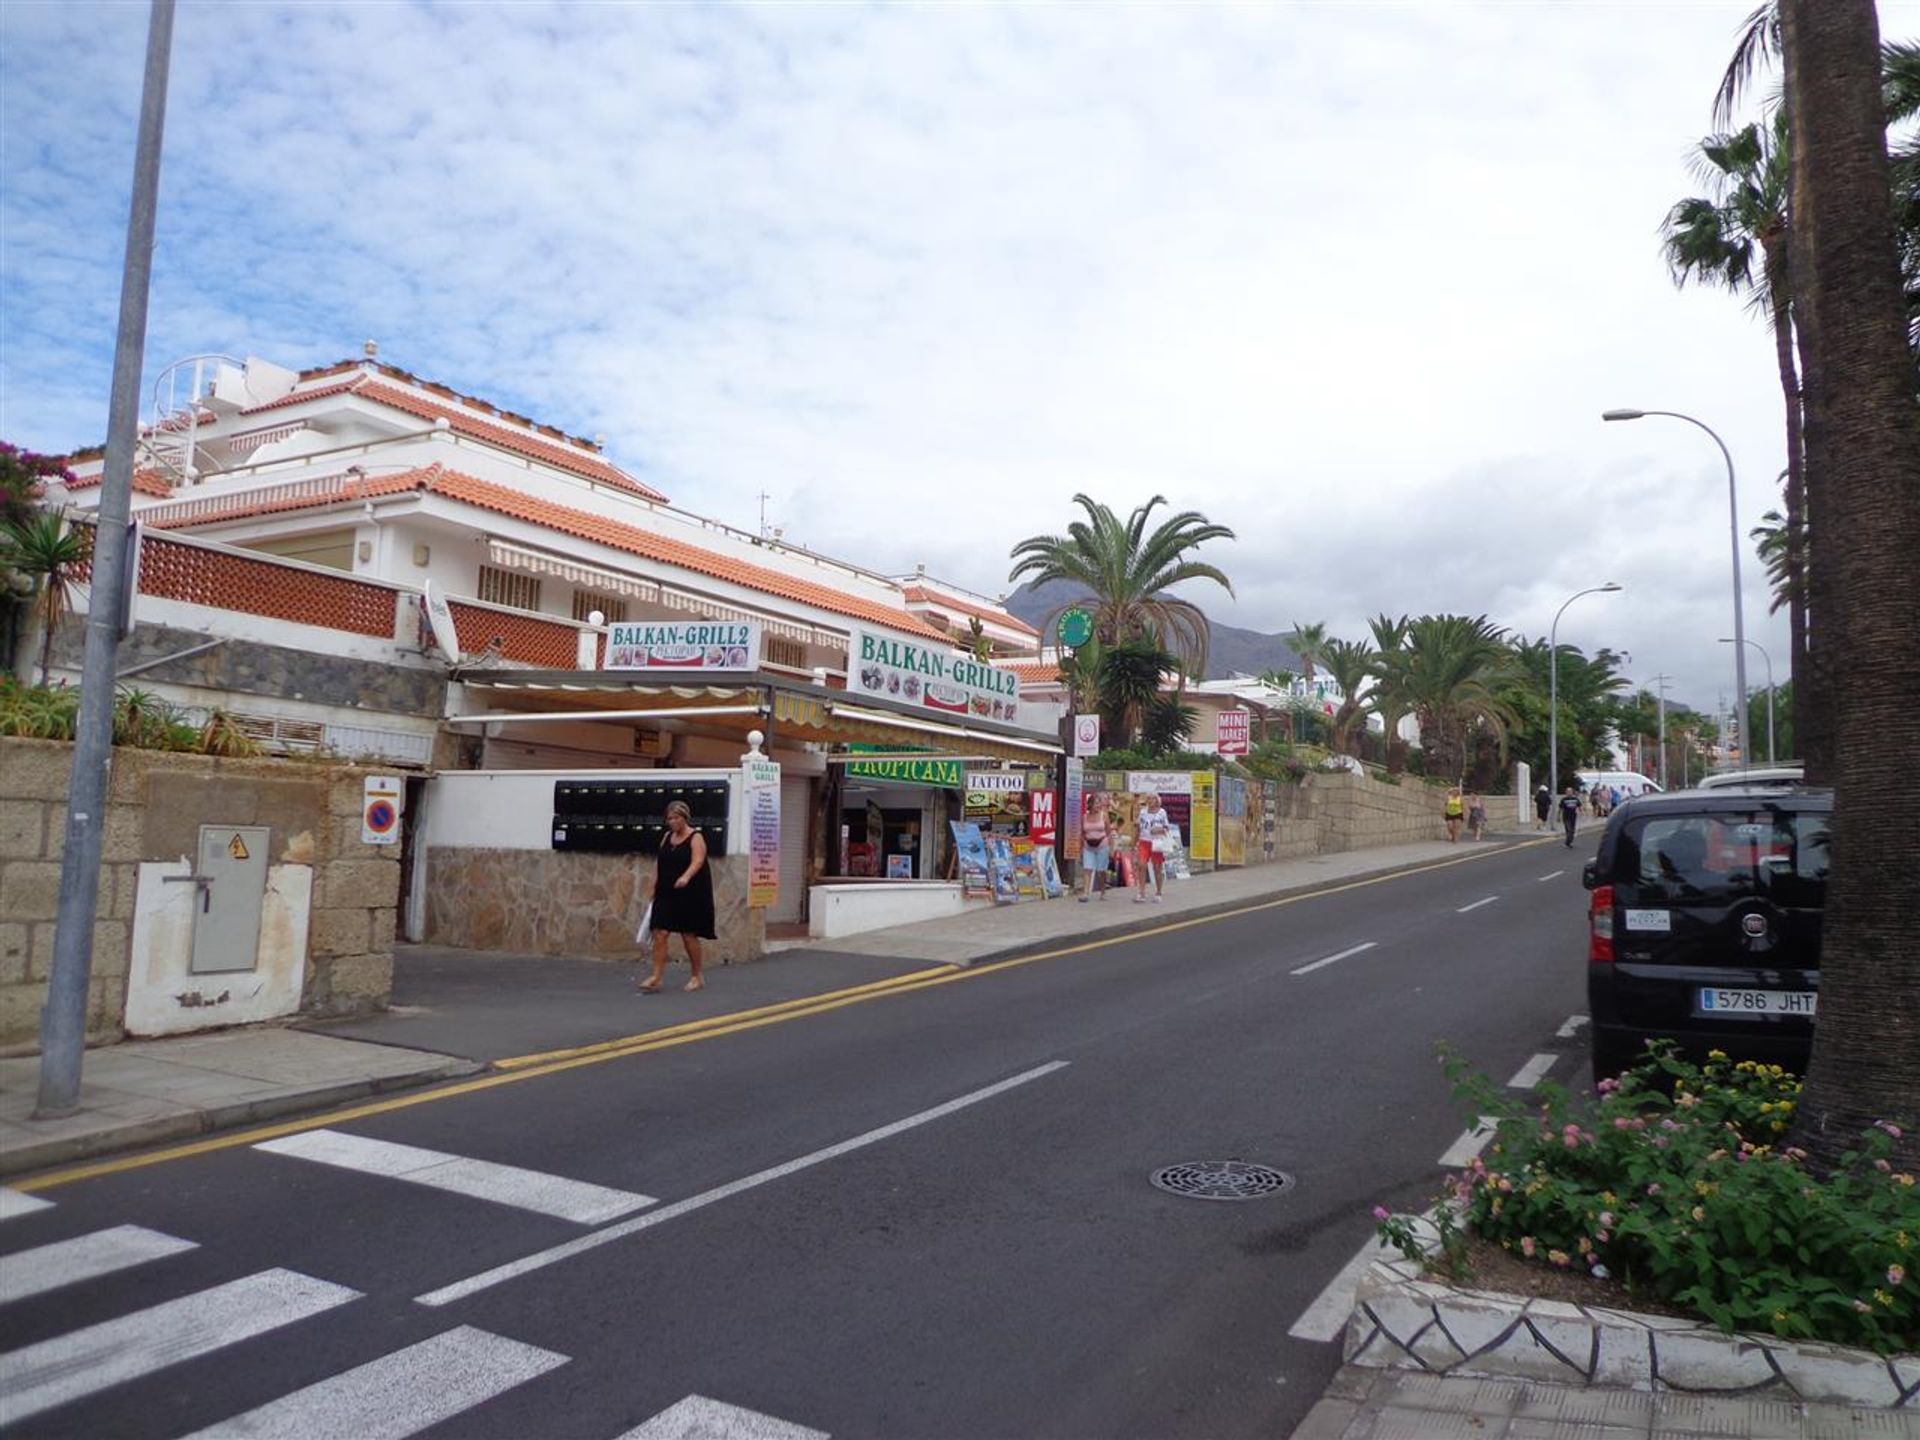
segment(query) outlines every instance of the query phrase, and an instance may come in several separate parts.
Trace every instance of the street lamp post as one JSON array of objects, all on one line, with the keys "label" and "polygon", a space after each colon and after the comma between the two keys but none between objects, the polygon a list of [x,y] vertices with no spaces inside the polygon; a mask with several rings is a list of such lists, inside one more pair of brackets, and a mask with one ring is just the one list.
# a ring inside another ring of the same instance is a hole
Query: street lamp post
[{"label": "street lamp post", "polygon": [[1599,586],[1582,590],[1569,597],[1557,611],[1551,626],[1549,643],[1550,675],[1549,790],[1557,802],[1560,793],[1557,770],[1557,625],[1566,608],[1586,594],[1619,592],[1623,587],[1611,581]]},{"label": "street lamp post", "polygon": [[1659,785],[1664,792],[1668,787],[1668,773],[1665,706],[1665,684],[1670,678],[1663,673],[1652,677],[1657,685],[1658,707]]},{"label": "street lamp post", "polygon": [[[1766,663],[1768,683],[1767,708],[1768,725],[1767,736],[1768,740],[1767,761],[1770,766],[1776,763],[1775,738],[1775,685],[1769,652],[1756,641],[1745,640],[1744,644],[1760,651]],[[1734,644],[1743,643],[1728,637],[1721,637],[1719,643]],[[1746,717],[1742,716],[1742,726],[1746,725]]]},{"label": "street lamp post", "polygon": [[1750,768],[1750,745],[1744,731],[1748,702],[1748,692],[1745,664],[1745,638],[1740,556],[1741,549],[1735,468],[1729,451],[1717,433],[1702,421],[1683,413],[1660,410],[1612,409],[1603,412],[1602,419],[1608,422],[1635,420],[1651,415],[1682,420],[1706,432],[1720,449],[1727,467],[1731,530],[1732,576],[1734,605],[1734,635],[1739,713],[1741,720],[1741,769]]}]

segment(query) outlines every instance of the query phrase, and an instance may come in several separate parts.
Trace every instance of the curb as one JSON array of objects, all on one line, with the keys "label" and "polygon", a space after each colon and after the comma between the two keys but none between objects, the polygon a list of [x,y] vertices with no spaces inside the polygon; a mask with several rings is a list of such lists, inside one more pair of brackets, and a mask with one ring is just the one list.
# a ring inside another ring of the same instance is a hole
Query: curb
[{"label": "curb", "polygon": [[85,1134],[8,1146],[0,1155],[0,1176],[12,1176],[162,1143],[199,1136],[304,1111],[326,1109],[345,1102],[468,1076],[488,1069],[488,1064],[455,1057],[442,1064],[409,1074],[346,1082],[187,1110]]},{"label": "curb", "polygon": [[[1747,1333],[1728,1334],[1702,1320],[1635,1313],[1489,1291],[1457,1289],[1426,1277],[1419,1263],[1396,1257],[1376,1261],[1360,1280],[1342,1351],[1346,1364],[1445,1376],[1549,1382],[1574,1388],[1609,1388],[1692,1395],[1805,1401],[1920,1414],[1920,1355],[1887,1356],[1851,1347]],[[1430,1253],[1436,1241],[1423,1230]]]},{"label": "curb", "polygon": [[[1069,936],[1022,942],[955,961],[927,960],[929,964],[945,963],[960,969],[1026,957],[1161,930],[1171,925],[1257,909],[1277,901],[1453,863],[1453,858],[1437,860],[1423,860],[1292,885],[1235,900],[1221,900],[1172,912],[1161,912],[1090,927]],[[1493,840],[1476,847],[1474,853],[1490,855],[1508,852],[1539,841],[1537,836]],[[830,948],[832,941],[809,943],[809,948]]]}]

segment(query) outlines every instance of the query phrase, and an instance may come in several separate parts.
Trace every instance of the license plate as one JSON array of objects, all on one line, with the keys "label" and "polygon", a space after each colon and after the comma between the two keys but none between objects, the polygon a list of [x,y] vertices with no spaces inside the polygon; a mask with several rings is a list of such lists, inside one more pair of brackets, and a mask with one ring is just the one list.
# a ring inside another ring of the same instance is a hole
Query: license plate
[{"label": "license plate", "polygon": [[1774,1016],[1814,1016],[1817,1008],[1817,994],[1813,992],[1734,989],[1703,987],[1698,991],[1699,1012],[1719,1018],[1740,1018]]}]

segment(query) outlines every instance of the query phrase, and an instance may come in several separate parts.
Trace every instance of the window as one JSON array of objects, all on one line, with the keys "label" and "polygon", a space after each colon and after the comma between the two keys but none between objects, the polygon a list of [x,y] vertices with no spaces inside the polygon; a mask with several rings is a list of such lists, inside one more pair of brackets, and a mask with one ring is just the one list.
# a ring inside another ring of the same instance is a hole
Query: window
[{"label": "window", "polygon": [[1778,904],[1819,905],[1823,897],[1828,861],[1828,817],[1821,814],[1775,811],[1652,818],[1636,826],[1637,877],[1644,896],[1662,896],[1673,903],[1726,904],[1748,895],[1767,894]]},{"label": "window", "polygon": [[483,601],[528,611],[539,610],[541,583],[538,578],[483,564],[479,569],[478,598]]},{"label": "window", "polygon": [[576,588],[572,602],[572,617],[577,621],[586,623],[593,611],[600,611],[607,623],[625,622],[627,618],[628,602],[625,598],[606,593]]},{"label": "window", "polygon": [[799,669],[808,669],[807,647],[803,642],[786,637],[767,635],[764,644],[764,659],[766,664]]}]

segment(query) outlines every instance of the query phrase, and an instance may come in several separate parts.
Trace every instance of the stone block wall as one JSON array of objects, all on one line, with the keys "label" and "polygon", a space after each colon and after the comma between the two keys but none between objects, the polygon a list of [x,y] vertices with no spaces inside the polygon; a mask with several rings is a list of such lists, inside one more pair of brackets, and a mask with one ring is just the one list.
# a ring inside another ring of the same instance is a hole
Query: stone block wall
[{"label": "stone block wall", "polygon": [[[436,846],[428,853],[426,935],[431,943],[514,953],[625,958],[637,954],[636,931],[653,882],[655,863],[651,857],[544,850]],[[717,940],[708,944],[707,955],[715,961],[743,961],[761,957],[765,942],[764,911],[747,907],[746,856],[732,855],[713,859]],[[677,962],[682,952],[676,942],[669,951]]]},{"label": "stone block wall", "polygon": [[1320,852],[1331,853],[1445,838],[1443,812],[1446,792],[1409,776],[1397,785],[1345,772],[1314,772],[1303,784],[1313,809]]},{"label": "stone block wall", "polygon": [[[90,1040],[106,1042],[122,1036],[138,865],[144,861],[170,861],[195,854],[201,823],[270,826],[270,862],[313,867],[313,901],[301,1009],[308,1013],[345,1013],[382,1004],[391,992],[392,946],[399,880],[399,846],[366,846],[360,839],[364,770],[270,760],[239,760],[116,748],[113,758],[93,943],[87,1024]],[[0,738],[0,1052],[32,1049],[51,966],[72,746],[62,742]]]}]

